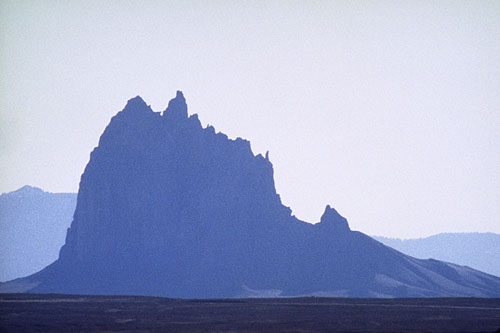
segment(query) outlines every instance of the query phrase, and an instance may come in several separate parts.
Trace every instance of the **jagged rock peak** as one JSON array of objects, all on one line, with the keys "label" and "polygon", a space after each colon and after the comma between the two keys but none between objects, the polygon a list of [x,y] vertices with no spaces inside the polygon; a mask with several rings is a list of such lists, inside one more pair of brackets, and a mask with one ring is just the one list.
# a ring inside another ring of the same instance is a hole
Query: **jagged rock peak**
[{"label": "jagged rock peak", "polygon": [[325,226],[332,227],[338,230],[340,230],[349,231],[350,229],[347,220],[342,216],[333,208],[329,205],[327,205],[323,214],[321,217],[320,221],[320,225]]},{"label": "jagged rock peak", "polygon": [[187,106],[186,101],[182,92],[177,90],[176,97],[169,101],[168,107],[167,108],[164,113],[168,118],[179,119],[184,119],[188,117]]},{"label": "jagged rock peak", "polygon": [[150,108],[140,96],[136,96],[128,101],[123,111],[127,112],[135,112],[139,111],[150,110]]}]

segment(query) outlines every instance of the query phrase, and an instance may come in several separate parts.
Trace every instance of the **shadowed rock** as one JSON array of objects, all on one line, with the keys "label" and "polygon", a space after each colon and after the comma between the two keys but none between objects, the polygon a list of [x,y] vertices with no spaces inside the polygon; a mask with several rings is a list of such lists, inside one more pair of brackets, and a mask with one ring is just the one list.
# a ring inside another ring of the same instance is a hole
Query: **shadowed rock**
[{"label": "shadowed rock", "polygon": [[81,179],[76,210],[58,260],[37,274],[1,285],[0,290],[16,287],[18,291],[97,294],[133,294],[175,297],[231,297],[252,294],[292,296],[301,295],[386,297],[475,296],[500,296],[500,279],[468,268],[431,260],[420,260],[401,254],[361,233],[350,230],[346,219],[328,205],[320,222],[314,225],[296,219],[282,203],[274,185],[273,168],[268,156],[254,155],[249,142],[239,138],[233,140],[209,126],[203,129],[197,115],[188,116],[186,101],[180,91],[163,113],[155,112],[139,97],[129,100],[124,110],[113,117],[92,153]]}]

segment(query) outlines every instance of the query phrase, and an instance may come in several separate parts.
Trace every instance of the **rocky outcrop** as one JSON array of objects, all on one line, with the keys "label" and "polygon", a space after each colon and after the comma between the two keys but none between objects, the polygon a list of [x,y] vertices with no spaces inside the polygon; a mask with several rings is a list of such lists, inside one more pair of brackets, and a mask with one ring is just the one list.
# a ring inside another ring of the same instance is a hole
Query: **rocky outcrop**
[{"label": "rocky outcrop", "polygon": [[129,100],[123,111],[114,116],[101,137],[82,176],[74,218],[57,261],[40,272],[29,277],[1,285],[0,289],[15,285],[19,291],[97,294],[133,294],[175,297],[231,297],[252,294],[292,296],[304,295],[355,296],[361,297],[500,296],[500,279],[468,268],[436,261],[414,259],[389,248],[361,233],[349,230],[348,221],[328,205],[320,222],[314,225],[296,219],[282,203],[274,185],[273,168],[268,156],[254,155],[249,142],[239,138],[233,141],[210,126],[202,127],[197,115],[188,115],[186,101],[179,91],[163,113],[154,112],[139,96]]}]

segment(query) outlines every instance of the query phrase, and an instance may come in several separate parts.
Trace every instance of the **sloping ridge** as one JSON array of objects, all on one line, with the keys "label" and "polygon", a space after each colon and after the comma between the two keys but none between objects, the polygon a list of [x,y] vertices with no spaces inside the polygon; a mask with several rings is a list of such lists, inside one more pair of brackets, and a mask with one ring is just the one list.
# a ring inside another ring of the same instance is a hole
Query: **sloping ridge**
[{"label": "sloping ridge", "polygon": [[423,238],[405,239],[391,238],[379,236],[371,236],[376,240],[403,253],[416,258],[424,259],[433,258],[439,260],[456,263],[460,265],[470,266],[475,269],[500,277],[500,234],[485,232],[471,232],[467,233],[442,233]]},{"label": "sloping ridge", "polygon": [[81,179],[74,218],[57,261],[34,275],[0,284],[0,291],[95,294],[128,294],[194,298],[251,296],[292,296],[307,295],[363,297],[424,297],[449,296],[500,297],[500,278],[465,267],[433,260],[420,260],[402,254],[359,232],[350,230],[346,219],[328,205],[320,222],[314,225],[296,219],[282,203],[274,185],[272,165],[268,156],[253,155],[248,141],[241,139],[232,140],[209,125],[203,129],[196,114],[188,116],[186,102],[180,91],[163,113],[154,112],[139,96],[129,100],[124,110],[113,117],[92,153]]}]

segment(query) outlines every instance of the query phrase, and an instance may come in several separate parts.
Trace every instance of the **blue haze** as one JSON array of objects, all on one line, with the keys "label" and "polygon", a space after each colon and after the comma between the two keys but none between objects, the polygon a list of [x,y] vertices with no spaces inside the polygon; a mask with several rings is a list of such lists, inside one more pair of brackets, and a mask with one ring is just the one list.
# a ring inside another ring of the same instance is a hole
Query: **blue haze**
[{"label": "blue haze", "polygon": [[157,110],[165,109],[165,95],[180,88],[190,96],[190,105],[199,112],[202,125],[212,124],[232,138],[241,136],[251,140],[253,152],[264,154],[269,151],[274,165],[276,186],[284,202],[301,220],[318,221],[325,205],[330,202],[341,208],[355,230],[394,237],[413,238],[444,232],[500,232],[500,93],[500,2],[494,1],[121,1],[50,1],[0,0],[0,192],[9,192],[29,183],[53,192],[75,192],[90,153],[110,117],[123,108],[123,101],[140,93]]},{"label": "blue haze", "polygon": [[500,235],[491,233],[444,233],[424,238],[412,239],[397,239],[378,236],[374,236],[375,239],[401,252],[417,258],[426,259],[432,258],[471,267],[493,275],[500,276]]},{"label": "blue haze", "polygon": [[71,223],[76,203],[76,193],[51,193],[45,192],[40,189],[28,186],[24,186],[16,191],[0,195],[0,281],[5,281],[29,275],[44,268],[58,258],[60,248],[64,243],[66,232]]}]

